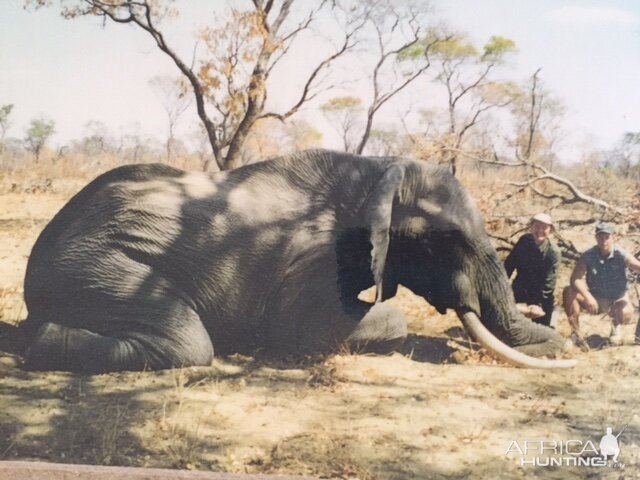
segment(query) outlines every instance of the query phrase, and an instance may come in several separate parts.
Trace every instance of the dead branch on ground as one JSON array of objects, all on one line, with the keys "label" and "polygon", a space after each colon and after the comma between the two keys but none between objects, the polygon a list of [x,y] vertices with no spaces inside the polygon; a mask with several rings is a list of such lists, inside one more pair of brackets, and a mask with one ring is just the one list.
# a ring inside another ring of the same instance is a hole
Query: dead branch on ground
[{"label": "dead branch on ground", "polygon": [[[601,208],[622,217],[626,215],[625,211],[595,197],[586,194],[579,189],[574,183],[567,179],[551,172],[543,166],[534,162],[521,159],[515,162],[509,162],[501,160],[494,152],[494,160],[485,159],[461,150],[455,149],[450,149],[461,155],[465,156],[480,163],[485,164],[503,167],[513,167],[528,168],[538,172],[538,175],[523,182],[509,182],[510,185],[517,187],[517,191],[508,196],[505,200],[527,188],[543,198],[560,200],[562,204],[584,203]],[[565,187],[571,193],[570,197],[558,194],[548,194],[541,191],[534,186],[543,180],[549,180]]]}]

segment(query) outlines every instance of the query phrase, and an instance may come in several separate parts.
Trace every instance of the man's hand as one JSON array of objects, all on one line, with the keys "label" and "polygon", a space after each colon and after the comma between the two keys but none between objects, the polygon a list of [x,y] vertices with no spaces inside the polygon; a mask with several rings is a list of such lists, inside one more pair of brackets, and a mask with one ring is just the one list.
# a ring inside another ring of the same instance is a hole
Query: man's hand
[{"label": "man's hand", "polygon": [[599,309],[598,304],[595,298],[589,292],[589,294],[585,296],[585,300],[586,308],[587,312],[593,315],[597,314]]},{"label": "man's hand", "polygon": [[517,304],[518,310],[526,317],[530,319],[534,319],[539,318],[545,315],[544,310],[540,306],[536,305]]},{"label": "man's hand", "polygon": [[537,305],[529,305],[528,308],[528,313],[527,317],[533,319],[539,318],[544,316],[545,314],[544,310],[539,306]]}]

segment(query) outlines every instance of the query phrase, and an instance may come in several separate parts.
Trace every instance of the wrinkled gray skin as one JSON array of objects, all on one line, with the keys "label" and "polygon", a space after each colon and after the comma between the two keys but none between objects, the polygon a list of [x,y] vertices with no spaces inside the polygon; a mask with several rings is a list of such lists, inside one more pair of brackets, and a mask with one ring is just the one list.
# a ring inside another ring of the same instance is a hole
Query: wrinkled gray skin
[{"label": "wrinkled gray skin", "polygon": [[[215,354],[246,353],[278,356],[332,352],[346,343],[385,351],[399,345],[407,334],[402,312],[381,302],[395,295],[399,283],[425,298],[440,311],[474,312],[499,340],[530,355],[552,355],[561,345],[560,337],[552,330],[532,323],[517,312],[503,267],[485,234],[482,218],[459,183],[447,172],[423,162],[388,158],[365,158],[332,152],[314,151],[247,166],[233,171],[213,174],[188,173],[162,165],[135,165],[118,168],[97,178],[73,198],[44,229],[31,252],[24,286],[28,317],[21,329],[27,340],[25,367],[42,371],[55,369],[93,373],[124,370],[160,369],[209,364]],[[357,299],[360,291],[376,284],[379,302],[373,305]]]}]

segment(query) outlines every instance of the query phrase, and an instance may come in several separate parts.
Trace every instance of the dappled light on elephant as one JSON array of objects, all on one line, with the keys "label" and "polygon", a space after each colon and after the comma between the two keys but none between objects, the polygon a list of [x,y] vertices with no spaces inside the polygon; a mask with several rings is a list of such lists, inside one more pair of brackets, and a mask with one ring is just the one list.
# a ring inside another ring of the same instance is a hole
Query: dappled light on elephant
[{"label": "dappled light on elephant", "polygon": [[[446,171],[424,162],[392,158],[370,158],[325,151],[311,151],[243,167],[223,174],[194,174],[159,165],[128,165],[100,176],[72,199],[44,229],[30,256],[25,283],[25,298],[29,314],[25,324],[31,338],[26,351],[26,367],[38,369],[57,368],[92,373],[119,370],[158,369],[210,364],[212,355],[239,353],[272,356],[325,354],[338,351],[346,344],[381,350],[398,347],[408,333],[403,312],[382,303],[395,295],[399,284],[405,285],[443,312],[454,308],[475,337],[506,360],[522,366],[568,367],[572,361],[534,359],[512,349],[529,349],[529,354],[555,356],[558,334],[550,329],[539,330],[517,313],[507,278],[485,232],[481,216],[460,184]],[[374,304],[358,299],[359,292],[375,284]],[[481,332],[467,314],[472,313],[486,331]]]}]

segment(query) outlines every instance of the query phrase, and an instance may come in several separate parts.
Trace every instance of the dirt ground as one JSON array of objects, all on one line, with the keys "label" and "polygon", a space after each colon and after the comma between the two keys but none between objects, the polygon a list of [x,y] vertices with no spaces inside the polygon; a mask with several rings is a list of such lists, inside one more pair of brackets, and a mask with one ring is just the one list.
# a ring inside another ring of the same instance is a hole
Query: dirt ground
[{"label": "dirt ground", "polygon": [[[599,317],[584,317],[584,329],[593,348],[589,353],[571,352],[580,362],[574,369],[549,371],[525,370],[501,365],[474,349],[463,333],[459,321],[452,315],[440,316],[428,305],[405,290],[392,301],[402,306],[410,320],[411,335],[403,352],[387,357],[340,354],[323,361],[274,364],[263,364],[247,357],[218,358],[211,367],[166,371],[83,376],[64,373],[29,373],[16,368],[13,357],[0,357],[0,459],[44,460],[53,462],[174,468],[255,473],[294,474],[355,479],[498,478],[640,478],[640,348],[632,344],[635,324],[624,327],[628,345],[613,348],[606,345],[610,323]],[[38,233],[74,189],[54,184],[43,191],[7,190],[0,195],[0,321],[15,323],[27,316],[22,301],[22,282],[28,254]],[[619,436],[620,454],[617,462],[602,466],[573,465],[583,449],[582,462],[591,458],[608,426]],[[567,333],[566,317],[561,317],[560,331]],[[555,458],[561,465],[541,466]],[[545,441],[543,453],[538,442]]]}]

